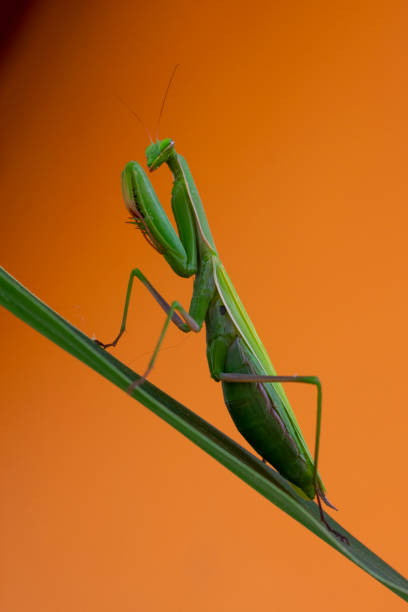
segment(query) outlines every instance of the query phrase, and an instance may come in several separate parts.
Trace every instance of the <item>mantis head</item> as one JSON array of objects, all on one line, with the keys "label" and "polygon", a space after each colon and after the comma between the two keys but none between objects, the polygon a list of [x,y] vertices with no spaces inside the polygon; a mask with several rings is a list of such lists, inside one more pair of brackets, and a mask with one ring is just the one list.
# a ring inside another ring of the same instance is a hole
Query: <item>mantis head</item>
[{"label": "mantis head", "polygon": [[154,171],[162,165],[160,164],[167,162],[169,158],[173,153],[174,145],[174,141],[168,138],[155,142],[147,147],[146,151],[147,165],[150,172]]}]

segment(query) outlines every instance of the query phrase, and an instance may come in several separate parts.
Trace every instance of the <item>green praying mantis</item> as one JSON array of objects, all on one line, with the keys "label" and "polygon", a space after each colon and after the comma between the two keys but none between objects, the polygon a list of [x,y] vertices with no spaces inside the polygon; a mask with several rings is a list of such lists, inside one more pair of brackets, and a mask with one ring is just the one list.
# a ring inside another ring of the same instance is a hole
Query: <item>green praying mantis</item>
[{"label": "green praying mantis", "polygon": [[[176,150],[172,138],[157,139],[146,148],[147,167],[150,173],[166,164],[173,176],[172,208],[177,228],[176,232],[163,209],[148,177],[140,165],[134,161],[128,162],[122,174],[122,192],[132,223],[140,230],[151,246],[163,256],[176,274],[182,277],[195,276],[193,292],[188,313],[177,300],[169,304],[152,285],[139,269],[132,270],[128,284],[121,327],[117,337],[110,343],[96,342],[104,348],[115,346],[125,330],[133,282],[136,277],[143,284],[166,313],[166,320],[145,374],[129,387],[129,393],[147,377],[153,366],[168,327],[172,321],[183,333],[200,332],[205,321],[207,344],[207,357],[211,376],[217,383],[221,381],[225,403],[238,430],[265,462],[269,462],[294,488],[304,498],[317,499],[321,519],[328,529],[344,543],[348,543],[347,539],[332,528],[325,519],[321,501],[334,508],[327,499],[324,486],[318,470],[318,464],[322,403],[322,390],[320,380],[315,376],[278,376],[262,343],[219,257],[199,194],[186,161]],[[317,413],[314,458],[311,455],[282,386],[283,382],[305,383],[317,387]],[[164,97],[159,118],[174,74],[174,70]]]}]

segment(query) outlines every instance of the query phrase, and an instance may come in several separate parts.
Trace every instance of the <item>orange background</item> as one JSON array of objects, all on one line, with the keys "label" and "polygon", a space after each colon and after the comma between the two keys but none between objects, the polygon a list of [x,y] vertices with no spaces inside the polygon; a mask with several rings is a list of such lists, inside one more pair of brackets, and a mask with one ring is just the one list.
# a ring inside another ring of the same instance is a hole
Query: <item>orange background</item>
[{"label": "orange background", "polygon": [[[191,281],[179,279],[129,224],[120,191],[120,172],[128,159],[144,160],[145,132],[118,98],[124,99],[154,131],[162,96],[174,64],[181,63],[162,119],[161,136],[170,136],[189,163],[204,202],[219,252],[280,374],[319,374],[324,384],[324,416],[320,463],[330,500],[341,509],[335,518],[399,571],[407,573],[406,485],[407,367],[408,54],[406,2],[190,2],[41,2],[32,8],[2,63],[0,113],[2,124],[1,189],[1,264],[25,285],[85,332],[110,341],[118,329],[129,270],[138,265],[166,297],[189,304]],[[405,603],[276,508],[139,404],[3,310],[1,316],[1,607],[2,611],[183,611],[312,610],[402,610]],[[172,329],[150,380],[243,444],[223,404],[220,387],[209,378],[205,355],[205,334],[185,336]],[[145,369],[164,317],[146,292],[138,286],[132,306],[128,334],[114,353],[137,371]],[[314,442],[315,396],[309,389],[287,389],[310,445]],[[168,211],[171,177],[165,168],[152,179]]]}]

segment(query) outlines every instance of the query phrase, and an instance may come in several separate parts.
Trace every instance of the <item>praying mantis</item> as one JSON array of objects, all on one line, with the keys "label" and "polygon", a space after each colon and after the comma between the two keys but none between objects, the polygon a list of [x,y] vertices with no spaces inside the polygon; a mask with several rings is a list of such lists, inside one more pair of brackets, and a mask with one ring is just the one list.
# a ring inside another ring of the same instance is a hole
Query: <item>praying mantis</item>
[{"label": "praying mantis", "polygon": [[[324,486],[318,470],[318,464],[322,403],[322,390],[320,380],[315,376],[278,376],[262,343],[219,257],[199,194],[186,161],[175,149],[175,142],[171,138],[157,139],[146,148],[147,167],[150,173],[167,164],[174,180],[172,191],[172,209],[177,228],[176,233],[163,209],[148,177],[140,164],[134,161],[128,162],[122,174],[122,194],[132,222],[155,250],[164,257],[174,272],[181,277],[195,276],[192,298],[188,312],[177,300],[169,304],[152,285],[139,268],[132,270],[128,284],[121,327],[117,337],[110,343],[96,342],[104,348],[115,346],[125,331],[130,298],[135,277],[143,284],[166,313],[165,323],[144,376],[130,385],[129,393],[147,377],[153,366],[170,323],[175,324],[184,333],[199,333],[205,322],[207,343],[207,356],[210,373],[214,381],[221,382],[225,403],[238,430],[265,462],[269,463],[284,477],[301,496],[307,499],[317,499],[322,523],[344,543],[348,543],[347,539],[332,528],[325,519],[321,501],[334,508],[327,499]],[[303,383],[316,386],[317,392],[317,412],[314,459],[311,455],[282,386],[283,382]],[[159,120],[173,76],[173,72],[163,100]]]}]

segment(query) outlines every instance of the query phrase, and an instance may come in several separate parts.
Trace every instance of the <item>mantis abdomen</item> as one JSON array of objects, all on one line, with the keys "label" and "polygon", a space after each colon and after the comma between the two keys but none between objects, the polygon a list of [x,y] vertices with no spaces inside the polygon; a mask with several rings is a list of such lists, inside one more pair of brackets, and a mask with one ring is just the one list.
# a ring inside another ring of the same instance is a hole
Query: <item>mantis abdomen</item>
[{"label": "mantis abdomen", "polygon": [[[311,498],[315,496],[314,474],[313,465],[305,460],[304,456],[279,415],[279,396],[270,388],[266,390],[262,382],[226,382],[221,379],[225,403],[236,426],[242,435],[264,460],[271,464],[286,478]],[[207,355],[211,373],[216,380],[225,373],[237,375],[259,375],[259,368],[243,340],[237,332],[220,297],[216,294],[208,309],[206,320],[207,344]]]},{"label": "mantis abdomen", "polygon": [[[242,435],[263,459],[275,467],[284,477],[297,486],[312,499],[315,494],[315,488],[313,480],[314,473],[310,463],[306,462],[299,449],[290,435],[279,415],[277,407],[265,388],[263,383],[232,383],[222,382],[224,400],[235,425]],[[256,374],[255,365],[244,343],[240,338],[236,338],[228,350],[223,372],[239,374]]]}]

